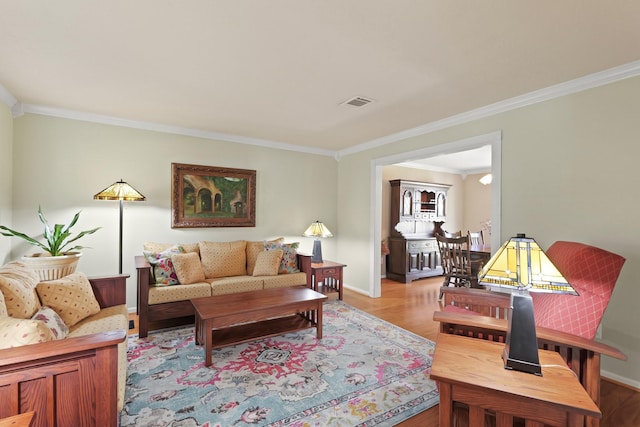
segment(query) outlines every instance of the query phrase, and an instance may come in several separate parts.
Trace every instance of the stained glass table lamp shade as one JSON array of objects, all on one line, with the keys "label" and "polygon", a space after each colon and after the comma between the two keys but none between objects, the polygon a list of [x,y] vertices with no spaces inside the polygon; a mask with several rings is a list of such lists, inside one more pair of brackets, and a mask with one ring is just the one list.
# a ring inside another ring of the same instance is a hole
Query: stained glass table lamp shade
[{"label": "stained glass table lamp shade", "polygon": [[479,283],[492,288],[505,289],[511,289],[511,303],[505,349],[502,356],[506,368],[542,375],[538,355],[538,349],[533,310],[533,302],[529,292],[540,292],[579,295],[558,270],[533,238],[528,238],[523,234],[519,234],[503,244],[483,268],[479,276]]}]

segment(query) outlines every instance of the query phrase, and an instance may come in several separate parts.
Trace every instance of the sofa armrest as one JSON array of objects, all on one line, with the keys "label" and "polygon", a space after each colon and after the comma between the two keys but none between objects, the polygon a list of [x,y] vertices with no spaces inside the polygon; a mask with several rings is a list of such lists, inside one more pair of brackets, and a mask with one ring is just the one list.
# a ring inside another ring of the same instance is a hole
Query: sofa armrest
[{"label": "sofa armrest", "polygon": [[6,404],[0,405],[0,418],[12,416],[24,412],[35,411],[34,425],[62,425],[117,426],[118,419],[117,400],[118,376],[118,345],[126,339],[126,333],[123,329],[107,332],[5,349],[0,350],[0,381],[3,385],[0,395]]},{"label": "sofa armrest", "polygon": [[306,283],[308,288],[312,289],[312,280],[311,261],[311,257],[312,256],[298,253],[297,256],[298,267],[300,271],[306,273]]},{"label": "sofa armrest", "polygon": [[[474,335],[475,330],[490,335],[505,337],[508,327],[508,320],[495,318],[473,314],[468,315],[455,312],[450,312],[436,311],[433,316],[433,320],[441,323],[441,332],[450,333],[456,333],[466,335]],[[536,334],[539,342],[544,342],[546,346],[567,346],[605,355],[621,360],[627,360],[626,355],[616,348],[594,340],[590,340],[576,335],[554,330],[544,327],[536,327]]]},{"label": "sofa armrest", "polygon": [[126,279],[131,276],[127,274],[118,274],[120,275],[106,276],[94,276],[88,278],[93,290],[95,296],[101,308],[105,308],[122,304],[126,304]]}]

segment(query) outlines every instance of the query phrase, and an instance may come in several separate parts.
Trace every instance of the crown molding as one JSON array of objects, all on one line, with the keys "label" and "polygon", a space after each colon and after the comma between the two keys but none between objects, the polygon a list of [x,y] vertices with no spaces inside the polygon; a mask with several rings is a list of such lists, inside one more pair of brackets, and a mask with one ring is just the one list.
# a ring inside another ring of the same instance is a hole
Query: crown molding
[{"label": "crown molding", "polygon": [[23,112],[34,114],[57,117],[116,126],[173,134],[195,137],[205,139],[222,141],[293,151],[335,157],[336,151],[310,147],[306,147],[280,142],[242,136],[167,125],[149,122],[131,120],[115,117],[69,110],[36,105],[32,104],[24,104],[22,107]]},{"label": "crown molding", "polygon": [[519,108],[560,97],[640,75],[640,60],[616,67],[518,96],[423,125],[369,141],[343,150],[336,151],[302,146],[281,142],[230,134],[165,125],[156,123],[131,120],[108,116],[22,103],[0,84],[0,101],[10,108],[14,117],[29,113],[145,130],[244,144],[332,157],[339,161],[343,156],[360,152],[406,139],[423,135]]},{"label": "crown molding", "polygon": [[407,139],[427,134],[480,119],[545,101],[615,82],[640,75],[640,60],[548,87],[472,110],[443,119],[376,139],[339,151],[337,158]]}]

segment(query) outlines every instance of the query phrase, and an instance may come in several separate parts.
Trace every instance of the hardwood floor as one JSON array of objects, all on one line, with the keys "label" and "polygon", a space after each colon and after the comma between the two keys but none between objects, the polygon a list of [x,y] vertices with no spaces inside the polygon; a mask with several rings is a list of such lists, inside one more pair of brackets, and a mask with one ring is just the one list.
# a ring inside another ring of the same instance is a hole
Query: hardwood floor
[{"label": "hardwood floor", "polygon": [[[344,293],[344,301],[353,306],[433,341],[436,340],[439,325],[432,321],[433,312],[440,309],[438,298],[442,277],[414,281],[409,285],[384,279],[382,283],[382,297],[374,299],[346,289]],[[640,426],[640,392],[625,385],[621,385],[605,379],[601,382],[602,394],[601,409],[603,413],[601,427],[635,427]],[[397,425],[401,427],[438,427],[438,405]],[[137,316],[131,315],[137,327]],[[130,333],[137,333],[137,328],[130,330]]]}]

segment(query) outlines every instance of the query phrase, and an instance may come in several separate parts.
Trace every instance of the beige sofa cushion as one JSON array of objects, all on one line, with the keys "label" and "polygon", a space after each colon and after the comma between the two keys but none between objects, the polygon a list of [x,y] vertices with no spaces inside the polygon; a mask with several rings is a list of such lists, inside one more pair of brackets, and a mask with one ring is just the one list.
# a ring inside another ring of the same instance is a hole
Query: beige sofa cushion
[{"label": "beige sofa cushion", "polygon": [[36,286],[39,282],[39,278],[37,274],[25,264],[21,262],[15,261],[0,267],[0,291],[3,294],[7,313],[11,317],[23,319],[29,319],[40,309],[41,305],[36,292]]},{"label": "beige sofa cushion", "polygon": [[72,326],[89,316],[97,313],[101,310],[99,304],[95,297],[90,283],[83,272],[77,272],[56,280],[42,282],[37,285],[37,291],[43,304],[51,308],[58,313],[67,326]]},{"label": "beige sofa cushion", "polygon": [[16,347],[43,342],[52,341],[54,337],[50,329],[41,320],[26,319],[22,319],[10,317],[0,318],[0,349],[7,348]]},{"label": "beige sofa cushion", "polygon": [[306,286],[306,273],[302,272],[297,273],[285,274],[280,274],[276,276],[263,277],[264,281],[264,289],[268,289],[273,288],[291,286],[302,285]]},{"label": "beige sofa cushion", "polygon": [[211,279],[211,295],[221,295],[242,292],[259,290],[263,289],[263,277],[241,276],[234,276],[236,277],[231,277]]},{"label": "beige sofa cushion", "polygon": [[[246,245],[247,267],[247,275],[253,275],[254,271],[255,263],[259,254],[264,251],[265,241],[248,241]],[[284,243],[284,237],[280,237],[269,241],[266,243]]]},{"label": "beige sofa cushion", "polygon": [[202,266],[207,279],[214,278],[234,276],[243,276],[247,274],[246,269],[246,241],[242,240],[231,242],[206,242],[204,241],[199,243]]},{"label": "beige sofa cushion", "polygon": [[143,245],[143,250],[146,251],[159,253],[164,251],[174,246],[178,246],[182,247],[185,253],[190,253],[192,252],[199,253],[199,247],[198,243],[177,244],[173,244],[150,242],[145,242]]},{"label": "beige sofa cushion", "polygon": [[193,252],[188,253],[172,255],[171,259],[179,282],[181,285],[186,285],[205,281],[205,274],[198,254]]},{"label": "beige sofa cushion", "polygon": [[280,265],[284,251],[282,250],[273,250],[271,251],[264,251],[259,253],[255,263],[255,267],[253,271],[253,276],[272,276],[277,275],[280,267]]},{"label": "beige sofa cushion", "polygon": [[186,285],[163,287],[149,287],[149,305],[188,300],[193,298],[209,296],[211,295],[211,285],[207,282]]}]

